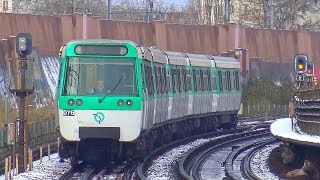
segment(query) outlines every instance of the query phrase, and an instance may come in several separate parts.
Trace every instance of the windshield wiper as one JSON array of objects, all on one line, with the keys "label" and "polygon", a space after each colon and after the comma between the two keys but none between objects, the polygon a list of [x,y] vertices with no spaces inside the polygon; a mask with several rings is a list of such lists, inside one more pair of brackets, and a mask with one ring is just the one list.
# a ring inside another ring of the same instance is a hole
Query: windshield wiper
[{"label": "windshield wiper", "polygon": [[100,99],[98,99],[98,103],[102,103],[103,100],[110,94],[112,94],[117,87],[118,86],[125,75],[126,74],[122,74],[121,78],[118,80],[117,84],[113,87],[111,91],[109,91]]}]

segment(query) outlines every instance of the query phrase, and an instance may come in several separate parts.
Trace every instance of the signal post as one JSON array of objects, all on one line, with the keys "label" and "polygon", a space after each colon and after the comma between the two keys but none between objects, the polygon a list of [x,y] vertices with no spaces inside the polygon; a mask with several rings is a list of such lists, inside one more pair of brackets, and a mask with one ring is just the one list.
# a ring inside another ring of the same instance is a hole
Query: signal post
[{"label": "signal post", "polygon": [[9,78],[10,84],[9,90],[19,98],[19,104],[18,102],[19,109],[18,132],[17,130],[18,136],[17,150],[18,152],[18,173],[24,172],[26,168],[26,160],[27,154],[25,150],[27,149],[27,136],[28,138],[27,129],[28,125],[25,121],[25,109],[26,97],[31,94],[34,90],[32,76],[33,78],[32,67],[33,60],[28,59],[27,56],[31,54],[32,50],[32,38],[30,34],[26,33],[19,33],[16,37],[16,52],[18,56],[18,59],[14,59],[10,61],[9,72],[14,76]]},{"label": "signal post", "polygon": [[315,68],[313,63],[311,62],[309,62],[307,55],[303,54],[297,54],[294,58],[294,64],[295,70],[297,73],[296,80],[298,84],[297,89],[300,89],[306,77],[307,81],[308,89],[309,89],[313,88],[313,84],[315,81],[315,83],[317,82],[317,78],[314,76]]},{"label": "signal post", "polygon": [[300,88],[302,85],[305,77],[304,74],[307,70],[308,59],[307,55],[303,54],[297,54],[294,58],[294,64],[295,70],[297,73],[296,80],[298,84],[297,85],[297,89],[301,89]]},{"label": "signal post", "polygon": [[305,75],[307,78],[308,89],[311,89],[313,87],[314,73],[314,64],[310,62],[308,62],[307,66],[307,70],[305,74]]}]

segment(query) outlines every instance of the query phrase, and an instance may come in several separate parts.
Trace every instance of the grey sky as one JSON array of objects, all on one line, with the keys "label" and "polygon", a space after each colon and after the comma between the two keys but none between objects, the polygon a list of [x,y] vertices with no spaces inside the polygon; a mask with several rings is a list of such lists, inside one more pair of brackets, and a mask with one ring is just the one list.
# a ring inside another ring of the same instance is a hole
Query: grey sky
[{"label": "grey sky", "polygon": [[184,6],[185,5],[187,0],[164,0],[165,3],[171,4],[175,4],[180,7],[180,6]]}]

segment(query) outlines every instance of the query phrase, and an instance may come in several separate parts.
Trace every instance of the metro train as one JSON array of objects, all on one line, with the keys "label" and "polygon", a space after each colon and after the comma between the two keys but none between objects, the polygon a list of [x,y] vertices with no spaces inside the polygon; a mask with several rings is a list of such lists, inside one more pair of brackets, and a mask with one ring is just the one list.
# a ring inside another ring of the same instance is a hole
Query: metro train
[{"label": "metro train", "polygon": [[237,127],[237,114],[240,107],[242,95],[242,89],[240,79],[240,65],[236,58],[165,51],[152,47],[139,46],[136,42],[125,40],[89,39],[70,41],[60,49],[61,66],[57,91],[57,111],[56,124],[62,140],[59,152],[61,158],[70,158],[72,167],[80,161],[94,161],[104,159],[111,160],[117,157],[129,157],[139,154],[144,154],[156,147],[175,139],[185,137],[194,133],[211,131],[219,127],[226,128]]}]

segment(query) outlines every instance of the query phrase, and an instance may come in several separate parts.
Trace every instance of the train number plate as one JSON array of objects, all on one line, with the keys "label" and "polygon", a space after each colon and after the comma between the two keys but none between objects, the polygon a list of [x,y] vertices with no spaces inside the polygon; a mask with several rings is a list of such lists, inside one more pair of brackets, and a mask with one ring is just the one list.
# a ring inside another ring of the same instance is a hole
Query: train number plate
[{"label": "train number plate", "polygon": [[74,110],[63,110],[63,116],[74,116],[75,114]]}]

